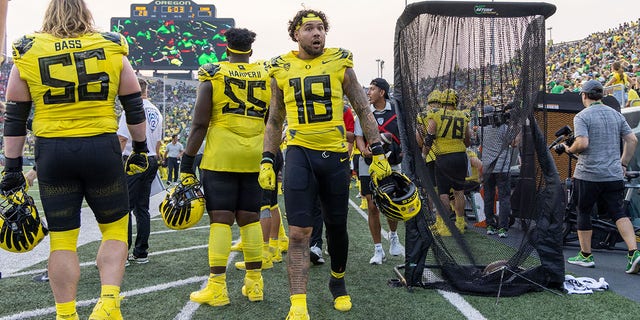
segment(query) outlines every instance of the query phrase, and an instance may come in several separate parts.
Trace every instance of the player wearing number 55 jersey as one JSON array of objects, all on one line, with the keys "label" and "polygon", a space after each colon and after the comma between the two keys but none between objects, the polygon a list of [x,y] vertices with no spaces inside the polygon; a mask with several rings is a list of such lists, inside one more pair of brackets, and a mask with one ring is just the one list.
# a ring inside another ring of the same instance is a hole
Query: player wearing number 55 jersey
[{"label": "player wearing number 55 jersey", "polygon": [[39,189],[51,236],[48,272],[56,305],[57,319],[78,319],[75,306],[77,285],[81,276],[76,249],[80,226],[80,210],[84,199],[93,211],[102,233],[102,241],[96,259],[101,281],[101,296],[89,319],[122,319],[119,295],[127,254],[128,190],[116,131],[118,127],[114,99],[119,96],[133,142],[133,151],[126,164],[126,172],[131,174],[144,172],[148,168],[147,149],[145,136],[146,124],[140,89],[136,76],[127,59],[128,49],[125,38],[117,34],[99,33],[94,29],[92,16],[83,0],[52,0],[48,6],[42,28],[39,33],[24,36],[13,44],[14,64],[7,87],[7,106],[4,137],[7,162],[1,183],[3,191],[22,185],[22,153],[26,132],[26,122],[33,102],[35,106],[32,129],[36,137],[35,156],[38,169]]},{"label": "player wearing number 55 jersey", "polygon": [[246,269],[242,293],[251,301],[263,301],[262,256],[263,237],[258,215],[262,191],[257,181],[265,126],[264,120],[271,94],[268,82],[269,78],[263,63],[248,63],[256,33],[246,29],[232,28],[226,31],[228,62],[205,65],[199,69],[200,84],[191,129],[181,164],[181,184],[186,185],[197,182],[193,167],[195,156],[205,136],[207,140],[201,164],[204,193],[210,224],[209,246],[208,250],[210,273],[206,287],[190,294],[191,301],[214,306],[222,306],[230,303],[226,283],[226,265],[230,253],[232,236],[231,227],[235,220],[240,228]]},{"label": "player wearing number 55 jersey", "polygon": [[436,156],[436,163],[435,176],[440,198],[445,208],[449,208],[449,190],[454,189],[454,205],[456,216],[456,227],[462,234],[465,230],[464,211],[464,185],[467,169],[466,146],[470,145],[470,131],[469,126],[470,116],[467,112],[456,109],[458,102],[458,95],[452,88],[442,91],[440,98],[441,108],[433,108],[427,112],[427,132],[424,142],[426,155],[432,149]]},{"label": "player wearing number 55 jersey", "polygon": [[334,308],[341,311],[351,310],[351,299],[347,292],[344,278],[348,251],[347,216],[350,177],[345,128],[343,118],[343,95],[346,94],[359,117],[366,137],[372,142],[373,158],[372,169],[376,178],[381,179],[389,175],[391,170],[384,154],[375,120],[368,108],[366,96],[354,73],[351,51],[324,47],[328,23],[324,13],[312,10],[301,10],[289,23],[289,35],[298,45],[298,50],[287,53],[272,59],[269,66],[271,78],[272,96],[264,143],[264,149],[259,180],[262,188],[274,190],[276,181],[273,164],[278,147],[283,123],[286,117],[288,127],[286,132],[288,145],[285,157],[284,192],[290,235],[287,263],[289,278],[291,307],[287,319],[309,319],[306,297],[309,264],[309,242],[314,219],[313,213],[316,200],[320,198],[326,230],[328,249],[331,258],[331,273],[329,286],[334,302]]}]

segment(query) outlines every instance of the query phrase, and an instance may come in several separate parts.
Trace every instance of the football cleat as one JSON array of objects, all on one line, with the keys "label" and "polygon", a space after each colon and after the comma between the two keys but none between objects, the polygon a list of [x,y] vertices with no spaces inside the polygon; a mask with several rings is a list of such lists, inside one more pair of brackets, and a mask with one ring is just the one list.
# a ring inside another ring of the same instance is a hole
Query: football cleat
[{"label": "football cleat", "polygon": [[352,303],[349,295],[343,295],[345,296],[340,296],[334,299],[334,308],[339,311],[345,312],[351,310],[352,306]]},{"label": "football cleat", "polygon": [[226,276],[217,276],[209,279],[206,287],[201,290],[192,292],[190,295],[190,300],[197,303],[202,304],[208,304],[216,307],[220,306],[224,306],[230,304],[230,300],[228,294],[226,283]]},{"label": "football cleat", "polygon": [[121,296],[116,297],[100,297],[91,314],[89,317],[89,320],[121,320],[123,319],[120,308],[120,302],[125,297]]},{"label": "football cleat", "polygon": [[286,318],[286,320],[308,320],[311,318],[310,317],[306,308],[298,306],[291,306],[288,314]]},{"label": "football cleat", "polygon": [[259,274],[259,279],[252,279],[247,275],[244,279],[244,284],[241,291],[242,291],[243,296],[247,297],[251,302],[262,301],[264,298],[264,285],[262,276]]}]

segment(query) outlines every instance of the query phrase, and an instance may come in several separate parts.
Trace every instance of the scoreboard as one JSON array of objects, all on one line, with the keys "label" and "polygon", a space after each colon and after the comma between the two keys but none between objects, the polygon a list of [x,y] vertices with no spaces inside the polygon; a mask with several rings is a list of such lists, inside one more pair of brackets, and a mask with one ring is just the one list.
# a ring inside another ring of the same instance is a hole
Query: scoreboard
[{"label": "scoreboard", "polygon": [[197,4],[192,1],[174,0],[159,0],[146,4],[131,4],[131,18],[152,19],[182,19],[186,20],[193,19],[203,19],[210,20],[216,18],[215,5],[201,5]]},{"label": "scoreboard", "polygon": [[122,34],[128,42],[129,48],[128,58],[135,70],[196,70],[205,63],[213,63],[226,60],[226,30],[235,26],[235,21],[231,18],[217,18],[215,5],[201,5],[189,0],[155,0],[146,4],[130,4],[131,12],[130,17],[111,17],[111,31]]}]

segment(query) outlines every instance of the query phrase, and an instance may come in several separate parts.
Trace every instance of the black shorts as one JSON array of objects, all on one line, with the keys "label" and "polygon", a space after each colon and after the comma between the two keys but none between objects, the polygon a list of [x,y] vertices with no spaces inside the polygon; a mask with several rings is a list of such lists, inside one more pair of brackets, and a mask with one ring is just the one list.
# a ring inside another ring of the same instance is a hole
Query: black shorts
[{"label": "black shorts", "polygon": [[[595,204],[600,203],[605,207],[608,215],[615,221],[623,217],[627,217],[623,209],[624,191],[624,182],[621,180],[617,181],[599,182],[586,181],[574,178],[573,185],[573,199],[576,204],[576,208],[579,215],[577,219],[581,220],[581,216],[590,220],[591,215]],[[580,228],[578,230],[587,230]]]},{"label": "black shorts", "polygon": [[348,209],[350,174],[349,175],[349,157],[346,152],[342,153],[312,150],[298,146],[289,146],[285,156],[284,193],[288,224],[299,227],[313,227],[313,213],[317,198],[319,197],[322,208],[323,217],[326,224],[346,224]]},{"label": "black shorts", "polygon": [[219,210],[236,212],[240,210],[252,212],[259,212],[262,192],[258,182],[258,173],[244,173],[203,170],[202,178],[202,182],[207,211]]},{"label": "black shorts", "polygon": [[457,152],[437,156],[435,161],[436,163],[435,175],[436,179],[436,184],[438,188],[439,194],[448,194],[451,189],[458,191],[464,190],[465,181],[467,173],[467,157],[466,152]]},{"label": "black shorts", "polygon": [[79,228],[81,224],[80,213],[83,197],[92,210],[98,223],[102,224],[114,222],[120,219],[129,212],[127,181],[123,166],[120,145],[116,134],[103,134],[99,136],[71,138],[47,138],[37,137],[35,147],[35,157],[37,168],[40,195],[48,226],[51,231],[65,231]]},{"label": "black shorts", "polygon": [[437,186],[435,169],[436,167],[435,160],[426,163],[427,171],[429,175],[429,180],[432,184],[434,188],[435,187]]}]

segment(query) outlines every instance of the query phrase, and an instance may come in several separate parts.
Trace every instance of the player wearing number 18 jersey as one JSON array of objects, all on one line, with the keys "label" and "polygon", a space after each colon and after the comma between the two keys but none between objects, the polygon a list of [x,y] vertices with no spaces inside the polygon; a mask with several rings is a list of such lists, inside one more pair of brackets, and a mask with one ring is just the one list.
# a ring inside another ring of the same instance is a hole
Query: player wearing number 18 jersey
[{"label": "player wearing number 18 jersey", "polygon": [[134,72],[126,57],[128,53],[127,43],[121,35],[97,32],[92,23],[92,16],[83,0],[52,0],[47,9],[41,31],[21,38],[13,44],[14,64],[7,87],[7,113],[4,131],[6,165],[2,183],[3,186],[22,175],[22,153],[26,132],[26,122],[33,101],[35,108],[32,128],[36,138],[36,160],[42,204],[51,233],[48,273],[56,305],[57,319],[78,319],[75,303],[80,270],[76,249],[80,226],[80,210],[84,198],[93,211],[102,233],[102,240],[96,259],[101,281],[101,295],[89,319],[122,319],[119,295],[127,252],[128,194],[125,174],[116,133],[118,126],[115,108],[115,97],[119,96],[133,142],[133,151],[126,164],[127,174],[142,173],[148,168],[147,149],[145,136],[146,124],[140,87]]},{"label": "player wearing number 18 jersey", "polygon": [[324,48],[326,32],[328,28],[327,19],[322,12],[311,10],[301,10],[289,23],[289,35],[298,45],[298,50],[287,53],[272,59],[268,69],[271,76],[272,96],[259,177],[260,185],[265,189],[274,190],[276,177],[273,168],[275,154],[278,148],[283,123],[286,117],[288,127],[286,132],[288,145],[285,157],[284,194],[290,234],[287,266],[289,277],[291,307],[287,319],[309,319],[306,301],[307,284],[309,267],[309,243],[314,219],[313,212],[318,197],[323,206],[323,217],[326,228],[328,250],[331,257],[331,272],[329,287],[334,300],[334,308],[341,311],[351,310],[351,299],[347,292],[344,278],[348,251],[347,219],[350,176],[345,127],[343,119],[343,95],[346,94],[359,117],[366,137],[372,142],[375,156],[372,165],[377,177],[381,179],[389,175],[391,170],[384,154],[375,120],[369,111],[365,94],[354,73],[351,53],[345,49]]},{"label": "player wearing number 18 jersey", "polygon": [[192,301],[221,307],[230,303],[226,283],[226,265],[230,253],[232,237],[231,227],[235,220],[240,228],[246,269],[242,293],[251,301],[263,301],[263,279],[261,274],[263,245],[263,237],[258,215],[262,191],[257,181],[261,155],[261,148],[265,127],[264,120],[271,94],[268,75],[263,63],[248,63],[256,33],[246,29],[232,28],[225,33],[228,44],[227,51],[230,61],[204,65],[199,70],[200,83],[191,130],[181,164],[181,184],[185,185],[196,182],[193,166],[194,158],[205,136],[207,140],[201,164],[204,192],[210,224],[209,246],[208,250],[210,274],[206,287],[189,295]]}]

